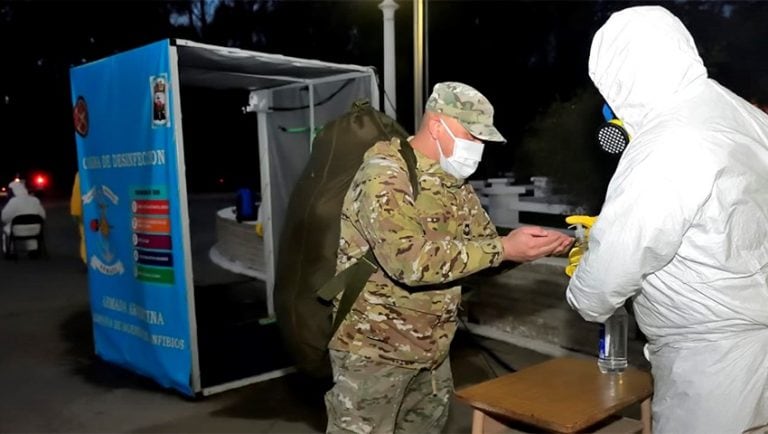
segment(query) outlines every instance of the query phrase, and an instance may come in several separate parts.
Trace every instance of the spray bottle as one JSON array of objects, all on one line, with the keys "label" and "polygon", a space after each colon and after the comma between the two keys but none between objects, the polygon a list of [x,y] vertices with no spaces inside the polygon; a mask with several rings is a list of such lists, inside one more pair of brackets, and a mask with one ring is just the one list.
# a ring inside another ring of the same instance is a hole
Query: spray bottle
[{"label": "spray bottle", "polygon": [[569,265],[566,267],[565,272],[569,277],[572,277],[581,258],[588,248],[588,240],[589,230],[596,221],[597,217],[582,215],[575,215],[566,217],[566,223],[570,225],[568,229],[574,229],[575,233],[575,243],[569,254]]},{"label": "spray bottle", "polygon": [[[619,373],[625,370],[627,366],[627,346],[628,316],[626,308],[622,306],[600,326],[598,361],[598,368],[603,373]],[[568,276],[572,277],[581,258],[588,249],[589,230],[594,224],[597,218],[583,215],[574,215],[566,218],[569,228],[574,229],[576,241],[569,255],[569,263],[565,271]]]}]

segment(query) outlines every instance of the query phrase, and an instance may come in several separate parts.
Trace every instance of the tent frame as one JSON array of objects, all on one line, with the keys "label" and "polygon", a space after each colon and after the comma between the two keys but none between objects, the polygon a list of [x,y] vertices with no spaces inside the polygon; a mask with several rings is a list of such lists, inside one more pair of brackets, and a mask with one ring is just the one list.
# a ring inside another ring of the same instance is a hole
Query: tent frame
[{"label": "tent frame", "polygon": [[[177,144],[177,157],[180,171],[179,190],[183,221],[189,222],[188,200],[184,161],[184,146],[181,107],[181,87],[184,70],[180,49],[198,51],[235,59],[249,59],[255,62],[266,62],[311,70],[325,68],[339,71],[325,76],[308,78],[289,75],[255,74],[243,72],[219,71],[215,73],[246,80],[253,79],[254,85],[246,87],[257,100],[265,101],[266,105],[250,106],[245,110],[257,112],[260,181],[264,222],[264,251],[266,274],[251,276],[265,281],[268,313],[270,319],[274,317],[275,254],[278,234],[274,233],[271,187],[271,169],[269,134],[270,128],[268,115],[274,91],[307,88],[309,99],[309,133],[308,140],[310,153],[315,131],[315,86],[322,83],[368,78],[370,82],[370,99],[373,107],[380,108],[378,81],[373,67],[333,63],[244,50],[236,48],[222,47],[177,39],[171,41],[170,52],[172,86],[179,91],[174,92],[174,113]],[[192,357],[192,372],[191,385],[194,392],[205,396],[254,383],[271,379],[293,372],[293,368],[280,369],[254,376],[210,387],[202,388],[198,348],[197,324],[195,310],[194,282],[191,253],[190,230],[187,222],[183,228],[186,269],[186,283]],[[259,80],[266,80],[269,85],[259,86]]]}]

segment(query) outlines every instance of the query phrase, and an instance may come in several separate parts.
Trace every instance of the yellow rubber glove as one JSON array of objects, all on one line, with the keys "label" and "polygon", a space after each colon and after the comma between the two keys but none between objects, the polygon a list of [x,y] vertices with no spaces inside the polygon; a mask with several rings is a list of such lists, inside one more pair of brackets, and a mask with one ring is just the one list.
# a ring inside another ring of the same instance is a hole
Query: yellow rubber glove
[{"label": "yellow rubber glove", "polygon": [[264,234],[263,226],[261,222],[257,222],[255,225],[255,231],[259,237],[263,238]]},{"label": "yellow rubber glove", "polygon": [[565,269],[565,273],[570,277],[572,277],[583,255],[588,248],[588,241],[589,231],[596,221],[598,216],[575,215],[566,217],[566,223],[572,226],[576,226],[576,241],[569,253],[569,264]]}]

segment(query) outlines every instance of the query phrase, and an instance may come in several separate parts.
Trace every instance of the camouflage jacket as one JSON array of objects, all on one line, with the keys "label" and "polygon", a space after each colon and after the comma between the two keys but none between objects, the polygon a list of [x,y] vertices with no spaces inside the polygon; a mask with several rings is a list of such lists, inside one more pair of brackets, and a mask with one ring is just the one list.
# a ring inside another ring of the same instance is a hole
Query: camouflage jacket
[{"label": "camouflage jacket", "polygon": [[[459,181],[442,170],[439,164],[416,151],[418,177],[421,190],[415,202],[405,163],[398,151],[400,144],[398,138],[377,143],[368,151],[344,199],[341,220],[340,243],[337,260],[337,273],[356,263],[372,247],[380,267],[373,273],[329,344],[329,348],[359,354],[387,363],[415,369],[433,369],[446,357],[457,326],[457,311],[461,296],[460,287],[451,285],[451,281],[499,264],[502,260],[502,241],[470,184]],[[445,284],[439,289],[432,289],[429,285]]]}]

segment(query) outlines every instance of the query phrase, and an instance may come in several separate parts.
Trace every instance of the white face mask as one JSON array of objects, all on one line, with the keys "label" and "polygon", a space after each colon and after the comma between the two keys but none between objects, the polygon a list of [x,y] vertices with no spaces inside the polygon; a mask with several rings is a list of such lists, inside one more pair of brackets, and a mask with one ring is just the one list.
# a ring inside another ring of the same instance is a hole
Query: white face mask
[{"label": "white face mask", "polygon": [[473,174],[481,161],[484,148],[484,143],[456,137],[451,131],[442,119],[439,120],[453,140],[453,152],[451,156],[446,158],[442,150],[441,144],[436,139],[440,156],[440,165],[443,170],[460,180],[464,180]]}]

